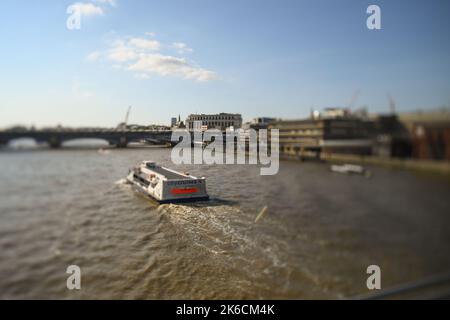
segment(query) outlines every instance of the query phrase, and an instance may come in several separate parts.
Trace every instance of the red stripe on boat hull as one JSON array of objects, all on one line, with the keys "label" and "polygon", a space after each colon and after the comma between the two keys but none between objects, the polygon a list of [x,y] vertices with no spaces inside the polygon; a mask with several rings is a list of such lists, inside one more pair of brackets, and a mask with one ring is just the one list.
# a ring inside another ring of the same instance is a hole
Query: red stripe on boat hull
[{"label": "red stripe on boat hull", "polygon": [[173,188],[175,189],[171,189],[171,194],[176,195],[191,194],[199,192],[197,188],[179,189]]}]

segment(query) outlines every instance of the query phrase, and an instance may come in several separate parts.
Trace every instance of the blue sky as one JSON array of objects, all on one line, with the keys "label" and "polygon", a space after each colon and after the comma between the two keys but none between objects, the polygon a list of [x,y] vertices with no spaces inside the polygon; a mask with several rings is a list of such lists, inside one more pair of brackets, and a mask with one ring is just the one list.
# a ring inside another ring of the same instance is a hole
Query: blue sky
[{"label": "blue sky", "polygon": [[[87,126],[114,126],[124,118],[128,104],[133,106],[130,122],[144,124],[152,123],[169,124],[170,117],[180,115],[184,118],[190,113],[240,112],[245,120],[258,116],[271,116],[285,118],[300,118],[308,115],[312,107],[318,109],[333,106],[346,106],[356,91],[360,92],[355,107],[367,106],[371,112],[389,112],[388,92],[394,97],[399,111],[434,108],[450,104],[450,2],[445,0],[422,1],[304,0],[248,0],[244,1],[230,0],[153,1],[145,0],[80,0],[77,4],[83,6],[80,30],[67,30],[67,7],[77,1],[43,0],[3,0],[0,5],[0,127],[16,124]],[[382,14],[382,30],[368,30],[366,26],[366,9],[371,4],[380,5]]]}]

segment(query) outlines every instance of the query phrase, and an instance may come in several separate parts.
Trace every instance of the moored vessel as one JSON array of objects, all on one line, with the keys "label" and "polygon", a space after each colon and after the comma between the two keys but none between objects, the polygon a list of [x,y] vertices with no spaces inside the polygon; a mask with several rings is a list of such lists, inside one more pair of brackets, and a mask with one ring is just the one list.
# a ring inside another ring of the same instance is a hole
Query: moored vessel
[{"label": "moored vessel", "polygon": [[342,165],[331,165],[330,170],[337,173],[350,174],[362,174],[366,173],[366,172],[365,168],[359,165],[348,164],[344,164]]}]

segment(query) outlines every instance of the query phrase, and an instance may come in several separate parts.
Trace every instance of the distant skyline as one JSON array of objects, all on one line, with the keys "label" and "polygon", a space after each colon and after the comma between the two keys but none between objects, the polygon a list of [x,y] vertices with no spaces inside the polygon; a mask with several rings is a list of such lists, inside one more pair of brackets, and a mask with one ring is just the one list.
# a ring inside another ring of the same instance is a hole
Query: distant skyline
[{"label": "distant skyline", "polygon": [[[191,113],[241,113],[245,121],[260,116],[283,118],[301,118],[309,115],[311,109],[321,110],[328,107],[347,107],[353,99],[355,108],[366,107],[372,112],[390,112],[388,94],[395,99],[397,111],[428,110],[450,105],[450,2],[446,0],[423,1],[419,0],[378,1],[352,0],[333,1],[329,0],[250,0],[244,1],[172,0],[160,1],[138,0],[102,0],[54,1],[4,0],[0,5],[0,38],[2,42],[0,53],[0,128],[15,125],[56,126],[115,126],[124,119],[128,106],[133,105],[129,123],[169,125],[171,118],[180,115],[184,119]],[[380,6],[382,14],[382,30],[367,30],[367,7],[372,4]],[[68,30],[67,25],[69,6],[81,11],[81,29]]]}]

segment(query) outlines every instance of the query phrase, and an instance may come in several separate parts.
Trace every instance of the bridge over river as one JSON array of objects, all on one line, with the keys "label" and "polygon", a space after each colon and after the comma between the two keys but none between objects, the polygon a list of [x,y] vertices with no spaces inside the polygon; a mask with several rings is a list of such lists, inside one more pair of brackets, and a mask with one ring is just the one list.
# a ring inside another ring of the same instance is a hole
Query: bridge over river
[{"label": "bridge over river", "polygon": [[0,131],[0,146],[5,145],[14,140],[26,138],[34,139],[38,143],[47,143],[52,148],[59,148],[64,142],[79,139],[101,139],[106,141],[111,145],[120,148],[126,148],[129,143],[144,141],[150,144],[171,144],[171,137],[172,131],[128,130],[106,129],[53,129],[51,130],[18,130]]}]

